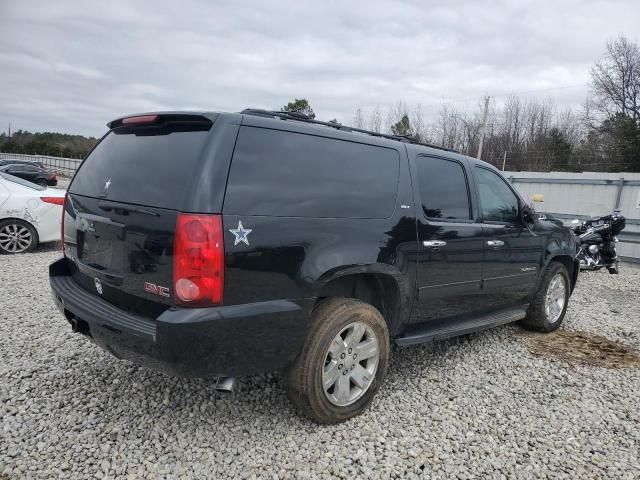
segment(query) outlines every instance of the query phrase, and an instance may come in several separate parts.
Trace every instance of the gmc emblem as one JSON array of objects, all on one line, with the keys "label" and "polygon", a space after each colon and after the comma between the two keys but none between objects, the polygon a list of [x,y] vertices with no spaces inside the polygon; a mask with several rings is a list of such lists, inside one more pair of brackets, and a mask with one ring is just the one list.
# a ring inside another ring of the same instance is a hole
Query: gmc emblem
[{"label": "gmc emblem", "polygon": [[154,284],[149,282],[145,282],[144,285],[144,289],[145,291],[153,294],[156,295],[164,297],[170,297],[170,292],[169,288],[157,285]]}]

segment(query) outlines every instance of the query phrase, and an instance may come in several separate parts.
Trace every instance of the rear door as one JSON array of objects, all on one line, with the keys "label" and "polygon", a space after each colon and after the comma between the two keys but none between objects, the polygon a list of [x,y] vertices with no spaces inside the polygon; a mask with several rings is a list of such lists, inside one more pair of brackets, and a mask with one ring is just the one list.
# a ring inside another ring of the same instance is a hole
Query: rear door
[{"label": "rear door", "polygon": [[75,264],[74,280],[85,289],[126,310],[141,314],[156,315],[173,303],[173,255],[174,235],[178,210],[186,209],[193,194],[193,184],[201,179],[203,162],[209,162],[212,121],[203,117],[172,115],[150,124],[116,125],[101,141],[82,164],[70,185],[64,218],[64,232],[65,254]]},{"label": "rear door", "polygon": [[421,155],[415,158],[412,175],[418,208],[417,219],[417,228],[419,259],[417,270],[418,298],[413,315],[413,323],[476,313],[484,307],[479,300],[481,286],[482,264],[482,226],[474,222],[470,193],[470,182],[463,163],[457,160]]},{"label": "rear door", "polygon": [[487,167],[476,165],[473,169],[477,190],[484,237],[483,272],[483,281],[484,299],[490,309],[497,309],[524,304],[535,287],[542,259],[543,238],[536,234],[522,221],[520,199],[502,176]]},{"label": "rear door", "polygon": [[[391,232],[397,220],[393,218],[398,187],[400,159],[397,149],[357,142],[358,135],[344,134],[349,140],[321,136],[316,133],[333,133],[323,127],[313,130],[303,124],[306,133],[243,125],[239,132],[230,170],[223,210],[226,240],[225,303],[230,304],[282,299],[312,297],[314,286],[320,276],[349,265],[395,262],[398,256],[385,254],[391,241]],[[408,241],[412,246],[415,239],[410,224]],[[260,119],[249,117],[248,121],[260,124]]]}]

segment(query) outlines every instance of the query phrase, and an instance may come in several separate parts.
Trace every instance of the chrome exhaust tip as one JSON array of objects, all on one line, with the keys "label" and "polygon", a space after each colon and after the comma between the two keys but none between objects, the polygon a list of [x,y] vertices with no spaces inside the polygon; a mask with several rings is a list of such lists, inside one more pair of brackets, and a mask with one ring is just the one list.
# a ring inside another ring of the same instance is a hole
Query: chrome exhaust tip
[{"label": "chrome exhaust tip", "polygon": [[233,392],[235,385],[236,381],[235,377],[218,377],[215,387],[216,390],[222,392],[229,393]]}]

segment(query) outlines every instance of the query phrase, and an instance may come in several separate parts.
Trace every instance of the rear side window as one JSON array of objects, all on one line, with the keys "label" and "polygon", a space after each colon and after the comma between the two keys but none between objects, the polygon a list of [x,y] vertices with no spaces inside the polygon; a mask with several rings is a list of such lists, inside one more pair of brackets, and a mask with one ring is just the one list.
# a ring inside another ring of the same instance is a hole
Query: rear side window
[{"label": "rear side window", "polygon": [[226,194],[224,208],[225,214],[340,218],[387,218],[394,210],[399,171],[399,156],[395,150],[386,148],[290,132],[250,127],[241,127],[235,149]]},{"label": "rear side window", "polygon": [[471,220],[471,214],[467,182],[463,167],[459,162],[430,157],[418,156],[416,160],[418,181],[423,211],[426,217],[435,219],[456,220]]},{"label": "rear side window", "polygon": [[70,191],[77,194],[136,204],[175,209],[179,208],[190,178],[198,174],[198,163],[209,134],[209,131],[175,131],[152,134],[137,135],[130,129],[119,134],[117,129],[108,134],[95,148],[79,169],[70,187]]}]

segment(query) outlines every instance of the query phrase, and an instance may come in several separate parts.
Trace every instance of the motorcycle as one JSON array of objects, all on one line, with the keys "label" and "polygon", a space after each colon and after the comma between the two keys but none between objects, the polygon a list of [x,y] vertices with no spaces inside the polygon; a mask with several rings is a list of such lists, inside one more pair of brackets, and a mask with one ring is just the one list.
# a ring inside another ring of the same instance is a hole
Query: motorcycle
[{"label": "motorcycle", "polygon": [[577,225],[572,229],[578,237],[580,241],[579,249],[577,255],[582,270],[598,270],[605,266],[610,274],[618,274],[618,259],[615,245],[618,241],[617,235],[625,228],[626,222],[625,216],[620,215],[620,210],[615,210],[612,214],[583,221],[575,220],[572,223]]}]

